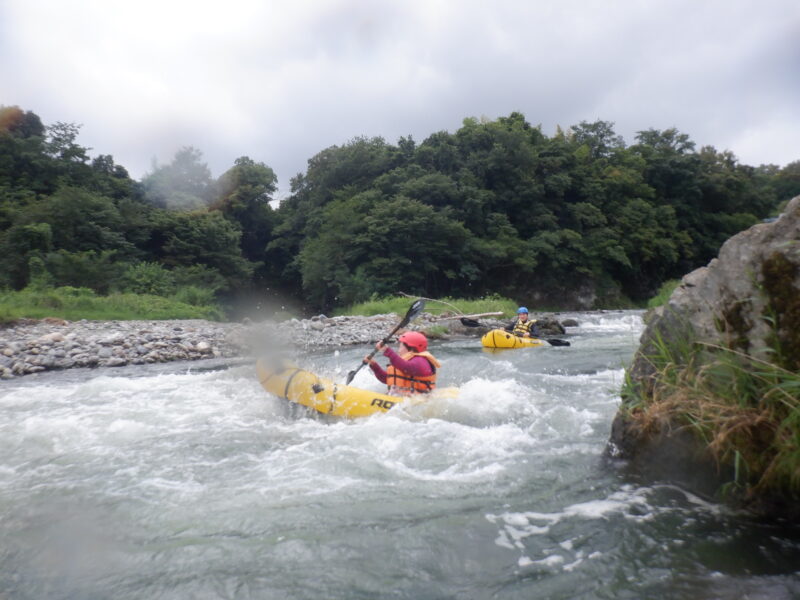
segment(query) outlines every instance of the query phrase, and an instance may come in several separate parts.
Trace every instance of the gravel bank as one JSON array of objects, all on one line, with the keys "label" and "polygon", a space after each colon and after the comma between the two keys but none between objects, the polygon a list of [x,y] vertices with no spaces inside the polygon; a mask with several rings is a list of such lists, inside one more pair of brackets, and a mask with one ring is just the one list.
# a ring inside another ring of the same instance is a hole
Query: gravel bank
[{"label": "gravel bank", "polygon": [[[78,367],[111,367],[182,360],[251,356],[276,345],[304,350],[326,347],[373,343],[386,335],[400,321],[398,315],[388,314],[369,317],[346,316],[329,318],[322,315],[304,320],[294,319],[280,323],[223,323],[200,320],[145,321],[79,321],[69,322],[57,319],[23,320],[0,329],[0,378],[5,379],[50,370]],[[422,313],[411,326],[416,329],[426,329],[436,324],[448,327],[448,335],[477,335],[486,329],[463,328],[457,320],[439,321],[428,313]]]}]

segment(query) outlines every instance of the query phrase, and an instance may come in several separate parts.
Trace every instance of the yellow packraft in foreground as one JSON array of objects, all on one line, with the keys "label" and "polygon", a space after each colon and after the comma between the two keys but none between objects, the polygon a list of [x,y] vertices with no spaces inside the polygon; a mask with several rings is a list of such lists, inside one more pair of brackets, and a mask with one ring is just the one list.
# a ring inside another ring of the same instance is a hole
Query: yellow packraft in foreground
[{"label": "yellow packraft in foreground", "polygon": [[385,413],[397,405],[424,402],[430,398],[455,398],[458,393],[458,388],[438,388],[429,394],[417,394],[406,398],[362,389],[342,384],[338,384],[329,379],[320,377],[310,372],[288,364],[268,365],[266,361],[258,360],[256,366],[257,375],[261,384],[267,392],[325,414],[349,418],[369,416],[381,412]]},{"label": "yellow packraft in foreground", "polygon": [[536,347],[545,345],[545,341],[538,338],[527,338],[519,337],[503,329],[493,329],[482,336],[481,341],[483,347],[503,349]]}]

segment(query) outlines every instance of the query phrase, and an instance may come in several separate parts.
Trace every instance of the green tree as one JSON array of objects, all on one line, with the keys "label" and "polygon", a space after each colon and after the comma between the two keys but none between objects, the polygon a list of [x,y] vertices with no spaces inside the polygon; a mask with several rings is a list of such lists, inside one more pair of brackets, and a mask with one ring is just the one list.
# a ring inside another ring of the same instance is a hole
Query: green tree
[{"label": "green tree", "polygon": [[352,241],[355,246],[370,254],[370,258],[363,266],[363,275],[373,282],[374,291],[382,296],[402,291],[410,293],[427,293],[443,296],[449,294],[457,285],[465,285],[475,279],[477,274],[466,248],[470,235],[463,225],[449,218],[445,212],[440,212],[415,200],[399,196],[391,200],[375,205],[365,218],[365,232]]},{"label": "green tree", "polygon": [[774,177],[773,186],[779,202],[784,202],[800,195],[800,160],[789,163],[777,172]]},{"label": "green tree", "polygon": [[153,165],[153,171],[145,176],[142,180],[144,195],[147,201],[158,207],[174,210],[194,210],[207,207],[213,193],[213,183],[210,171],[206,163],[202,162],[202,152],[192,147],[183,147],[177,151],[172,161],[168,164],[163,166]]},{"label": "green tree", "polygon": [[248,157],[239,157],[234,166],[220,177],[217,183],[217,197],[210,210],[217,210],[227,219],[238,226],[242,233],[240,245],[243,256],[258,266],[261,284],[277,274],[265,268],[266,248],[272,237],[272,231],[276,223],[276,218],[270,203],[277,188],[277,178],[272,169],[262,163],[256,163]]},{"label": "green tree", "polygon": [[149,294],[161,296],[169,296],[175,289],[175,281],[171,272],[166,269],[159,263],[147,262],[141,262],[130,266],[125,272],[123,278],[126,291],[139,294]]},{"label": "green tree", "polygon": [[642,199],[633,199],[624,206],[616,217],[613,228],[628,260],[608,269],[623,285],[629,295],[636,299],[643,300],[652,296],[661,284],[673,274],[680,257],[690,252],[691,240],[686,232],[680,230],[674,208],[670,206],[655,206]]},{"label": "green tree", "polygon": [[31,112],[26,112],[15,106],[9,107],[0,106],[0,190],[6,190],[5,199],[28,198],[41,194],[53,192],[57,186],[56,162],[45,152],[45,129],[38,116]]},{"label": "green tree", "polygon": [[128,172],[123,166],[115,164],[113,157],[109,155],[100,155],[92,159],[90,166],[92,177],[88,185],[91,190],[101,195],[120,201],[127,199],[143,200],[143,193],[140,186],[130,178]]},{"label": "green tree", "polygon": [[118,250],[124,255],[135,255],[135,246],[126,240],[122,232],[124,223],[117,207],[112,200],[92,193],[82,188],[64,187],[31,207],[20,219],[50,223],[53,233],[53,245],[55,249],[63,249],[69,251],[91,251]]},{"label": "green tree", "polygon": [[30,276],[29,267],[31,258],[35,257],[41,260],[53,248],[53,233],[50,223],[35,222],[26,224],[15,224],[0,235],[0,273],[4,273],[0,283],[3,287],[9,286],[15,289],[22,289],[28,284]]},{"label": "green tree", "polygon": [[166,211],[153,212],[152,239],[155,245],[151,250],[156,259],[164,266],[171,269],[196,265],[203,265],[217,272],[224,277],[226,285],[225,291],[229,292],[248,287],[254,266],[242,256],[239,249],[241,232],[239,228],[224,218],[219,212],[189,213]]},{"label": "green tree", "polygon": [[59,186],[88,187],[92,179],[92,173],[89,164],[88,149],[78,144],[77,139],[82,125],[60,122],[46,127],[46,137],[44,148],[46,155],[52,159],[56,178]]},{"label": "green tree", "polygon": [[342,193],[323,209],[326,227],[320,229],[315,235],[307,237],[298,258],[298,264],[302,279],[304,294],[311,305],[325,311],[335,306],[356,303],[368,299],[374,290],[372,284],[364,278],[363,266],[370,258],[371,250],[361,244],[353,243],[356,238],[366,233],[367,225],[364,218],[371,208],[384,200],[380,192],[374,190],[350,196]]},{"label": "green tree", "polygon": [[54,285],[89,288],[100,294],[105,294],[117,288],[127,266],[125,262],[117,261],[117,252],[112,250],[104,250],[100,251],[92,250],[72,252],[62,249],[46,254],[44,263]]},{"label": "green tree", "polygon": [[578,125],[571,127],[571,133],[577,146],[585,146],[589,152],[589,156],[593,159],[598,159],[611,157],[612,153],[625,147],[623,138],[615,133],[613,127],[614,123],[599,120],[592,123],[585,121],[581,121]]},{"label": "green tree", "polygon": [[457,142],[454,136],[445,131],[440,131],[431,135],[422,142],[415,153],[415,159],[418,164],[429,171],[437,171],[449,175],[457,173],[463,166]]},{"label": "green tree", "polygon": [[504,293],[509,291],[518,292],[517,287],[523,282],[532,279],[537,265],[528,245],[521,240],[515,227],[512,226],[507,215],[502,213],[490,213],[485,220],[485,228],[482,235],[473,237],[468,246],[468,250],[480,276],[466,289],[475,292],[471,295],[477,296],[490,292]]}]

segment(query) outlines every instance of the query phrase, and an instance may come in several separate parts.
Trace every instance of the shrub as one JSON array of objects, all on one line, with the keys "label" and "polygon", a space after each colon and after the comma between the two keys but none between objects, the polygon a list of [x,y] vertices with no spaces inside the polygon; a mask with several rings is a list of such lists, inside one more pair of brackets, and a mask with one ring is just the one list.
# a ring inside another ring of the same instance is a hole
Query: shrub
[{"label": "shrub", "polygon": [[125,273],[124,278],[124,290],[130,292],[137,294],[149,294],[159,296],[168,296],[174,291],[175,285],[173,275],[159,263],[151,262],[142,262],[129,267]]},{"label": "shrub", "polygon": [[175,283],[178,288],[192,286],[209,290],[214,294],[225,288],[227,284],[225,279],[217,269],[203,265],[198,265],[188,266],[179,266],[174,268],[171,272],[174,278]]},{"label": "shrub", "polygon": [[28,287],[38,290],[44,290],[53,286],[53,278],[46,268],[43,260],[38,256],[31,256],[28,261],[29,279]]},{"label": "shrub", "polygon": [[179,287],[172,297],[177,301],[195,306],[208,306],[214,304],[215,295],[212,289],[198,287],[193,285]]},{"label": "shrub", "polygon": [[61,249],[55,252],[48,253],[45,258],[45,263],[47,270],[52,275],[54,287],[71,286],[90,288],[101,294],[109,291],[112,282],[118,278],[125,265],[114,261],[116,251],[106,250],[100,252],[92,251],[71,252]]}]

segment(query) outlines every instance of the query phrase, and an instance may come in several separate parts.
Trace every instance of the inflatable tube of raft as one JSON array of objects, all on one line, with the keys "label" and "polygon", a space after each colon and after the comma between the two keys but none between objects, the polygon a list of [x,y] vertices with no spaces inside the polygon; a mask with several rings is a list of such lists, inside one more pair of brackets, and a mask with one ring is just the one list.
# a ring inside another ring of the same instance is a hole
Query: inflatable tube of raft
[{"label": "inflatable tube of raft", "polygon": [[[257,376],[262,386],[269,393],[315,410],[321,413],[350,418],[367,416],[378,413],[387,412],[408,399],[336,383],[329,379],[321,377],[292,365],[267,365],[266,361],[258,360],[256,366]],[[446,388],[432,392],[438,397],[442,395],[453,398],[457,393],[456,388]],[[414,399],[427,397],[429,395],[416,395]]]},{"label": "inflatable tube of raft", "polygon": [[545,341],[537,338],[522,338],[502,329],[493,329],[482,336],[481,341],[483,347],[490,348],[505,349],[535,347],[545,345]]}]

